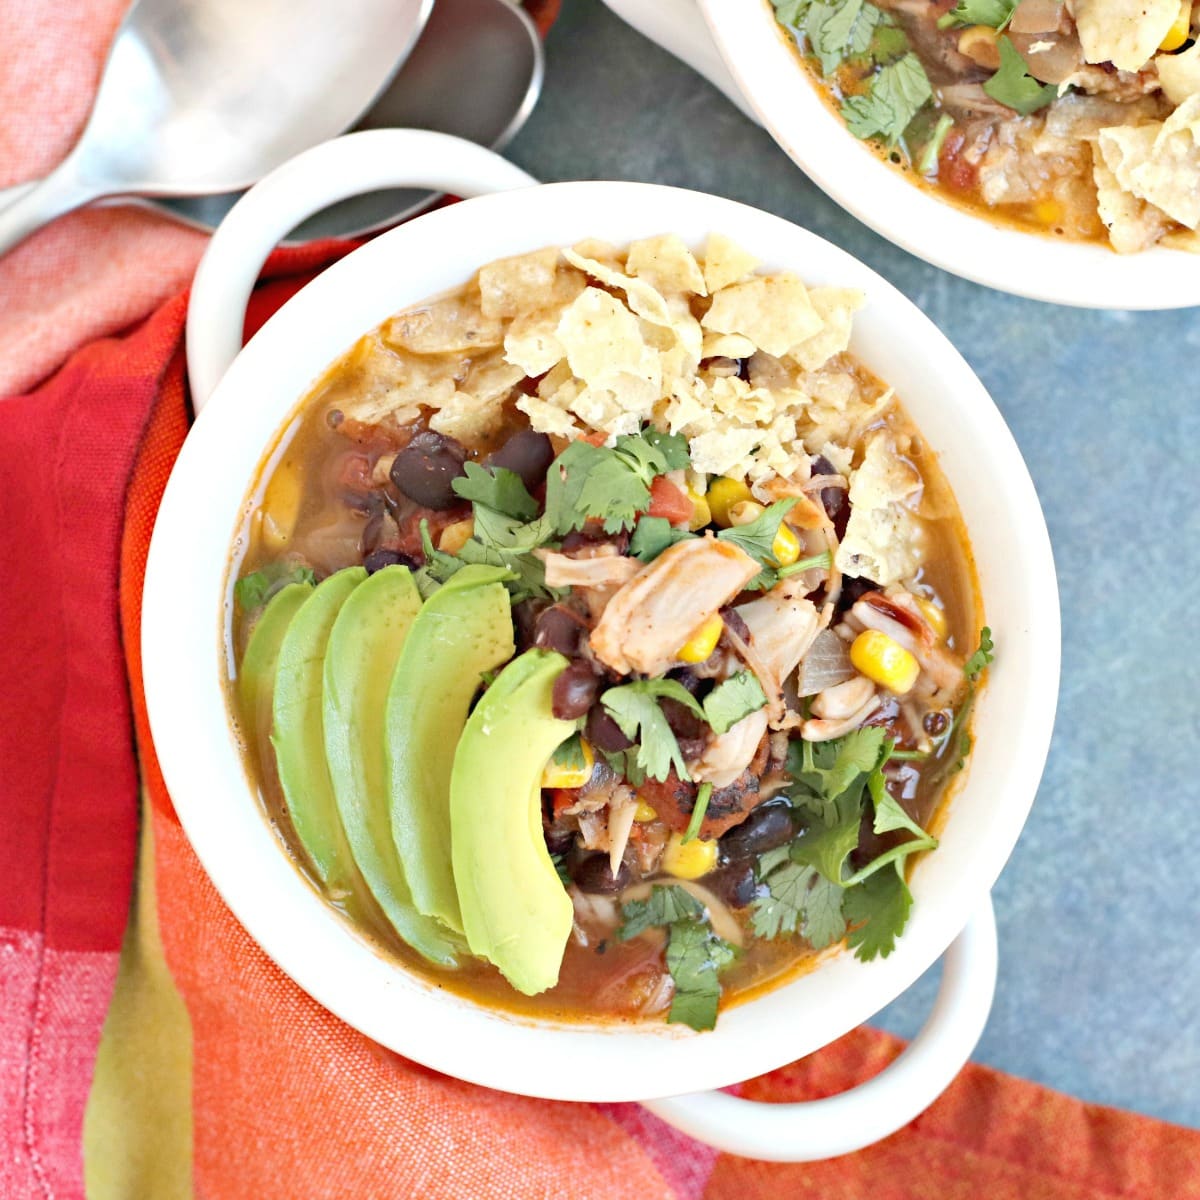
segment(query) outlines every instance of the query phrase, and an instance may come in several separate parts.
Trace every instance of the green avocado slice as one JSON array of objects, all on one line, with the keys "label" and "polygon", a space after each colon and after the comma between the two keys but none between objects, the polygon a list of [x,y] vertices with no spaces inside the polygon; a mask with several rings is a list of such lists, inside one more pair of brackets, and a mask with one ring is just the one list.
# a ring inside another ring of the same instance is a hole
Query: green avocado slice
[{"label": "green avocado slice", "polygon": [[384,742],[385,701],[402,647],[422,601],[408,568],[390,565],[372,575],[354,591],[342,608],[330,634],[324,669],[324,746],[337,807],[357,865],[385,915],[405,942],[433,963],[455,967],[459,943],[441,924],[417,910],[391,835]]},{"label": "green avocado slice", "polygon": [[409,632],[400,655],[387,700],[385,745],[387,754],[392,833],[417,909],[461,933],[463,928],[451,860],[450,781],[455,751],[483,673],[507,663],[515,651],[509,594],[502,581],[510,575],[504,568],[472,564],[461,569],[423,604]]},{"label": "green avocado slice", "polygon": [[310,583],[293,583],[284,587],[270,599],[254,626],[238,671],[237,688],[240,715],[248,738],[259,738],[261,745],[265,747],[272,721],[272,707],[277,665],[284,636],[296,612],[314,591]]},{"label": "green avocado slice", "polygon": [[351,893],[360,880],[337,811],[323,747],[322,717],[323,665],[330,632],[341,607],[367,575],[361,567],[335,572],[315,588],[290,620],[280,646],[274,681],[271,738],[284,798],[297,837],[321,883],[334,898]]},{"label": "green avocado slice", "polygon": [[546,763],[557,746],[574,733],[578,724],[552,716],[552,684],[568,663],[561,654],[535,649],[522,654],[503,670],[469,716],[455,755],[451,778],[450,805],[453,871],[468,945],[473,953],[491,960],[518,991],[532,996],[555,985],[573,920],[573,907],[544,844],[539,783]]}]

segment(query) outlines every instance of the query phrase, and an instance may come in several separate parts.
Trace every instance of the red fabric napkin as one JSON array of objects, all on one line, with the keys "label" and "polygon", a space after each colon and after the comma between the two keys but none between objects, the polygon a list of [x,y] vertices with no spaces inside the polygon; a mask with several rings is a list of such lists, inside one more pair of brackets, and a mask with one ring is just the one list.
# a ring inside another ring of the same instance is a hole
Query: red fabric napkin
[{"label": "red fabric napkin", "polygon": [[[139,782],[150,796],[153,884],[166,966],[186,1005],[191,1054],[192,1161],[186,1186],[202,1197],[705,1197],[750,1200],[791,1194],[850,1199],[1107,1200],[1112,1197],[1200,1198],[1200,1133],[1080,1102],[975,1065],[914,1125],[876,1147],[830,1163],[782,1166],[724,1157],[677,1134],[634,1105],[562,1105],[487,1092],[411,1064],[340,1024],[295,987],[252,944],[210,886],[173,815],[144,722],[139,637],[141,582],[154,513],[189,422],[181,337],[187,299],[180,289],[203,242],[144,214],[111,212],[70,217],[0,263],[0,375],[13,393],[55,372],[35,389],[0,400],[0,464],[6,520],[0,522],[0,628],[0,1014],[0,1197],[64,1197],[84,1195],[83,1121],[130,904],[137,844]],[[43,170],[79,125],[79,71],[96,60],[121,6],[118,0],[83,0],[46,9],[0,0],[7,49],[0,48],[0,99],[9,111],[26,111],[33,88],[46,129],[22,144],[8,121],[0,143],[0,171]],[[744,1095],[775,1101],[828,1095],[871,1075],[899,1052],[896,1040],[861,1029],[816,1057],[746,1084]],[[325,246],[277,255],[252,302],[251,331],[341,248]]]}]

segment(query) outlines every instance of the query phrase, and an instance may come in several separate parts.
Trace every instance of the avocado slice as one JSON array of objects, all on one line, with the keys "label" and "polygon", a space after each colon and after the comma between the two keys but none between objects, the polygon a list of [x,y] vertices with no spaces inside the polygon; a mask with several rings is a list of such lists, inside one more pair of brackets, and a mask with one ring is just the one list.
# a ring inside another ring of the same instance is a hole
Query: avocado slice
[{"label": "avocado slice", "polygon": [[335,899],[351,893],[360,880],[336,807],[331,779],[323,750],[323,664],[331,629],[344,603],[366,577],[364,568],[351,568],[334,573],[310,592],[287,626],[280,645],[274,680],[271,736],[281,786],[296,836],[309,858],[319,880]]},{"label": "avocado slice", "polygon": [[511,662],[485,693],[466,722],[455,756],[451,777],[450,806],[453,871],[467,940],[472,952],[492,961],[517,990],[532,996],[556,984],[563,954],[572,927],[573,907],[546,848],[541,824],[540,777],[554,749],[576,731],[578,722],[556,719],[552,711],[553,681],[568,664],[565,656],[534,648]]},{"label": "avocado slice", "polygon": [[424,603],[411,628],[400,655],[387,700],[385,745],[387,753],[392,835],[417,909],[461,933],[463,928],[451,862],[450,781],[455,751],[483,673],[507,663],[515,651],[510,599],[502,580],[511,577],[505,569],[484,565],[464,566]]},{"label": "avocado slice", "polygon": [[331,631],[324,666],[323,728],[325,753],[337,808],[358,868],[385,915],[405,942],[435,964],[455,966],[459,943],[441,923],[417,911],[391,833],[384,740],[385,705],[390,684],[407,635],[422,602],[409,569],[390,565],[372,575],[351,594],[339,613]]},{"label": "avocado slice", "polygon": [[277,664],[284,635],[295,613],[314,591],[310,583],[293,583],[287,585],[271,597],[254,626],[239,668],[237,682],[239,710],[247,737],[257,739],[260,747],[265,747],[271,724],[271,713]]}]

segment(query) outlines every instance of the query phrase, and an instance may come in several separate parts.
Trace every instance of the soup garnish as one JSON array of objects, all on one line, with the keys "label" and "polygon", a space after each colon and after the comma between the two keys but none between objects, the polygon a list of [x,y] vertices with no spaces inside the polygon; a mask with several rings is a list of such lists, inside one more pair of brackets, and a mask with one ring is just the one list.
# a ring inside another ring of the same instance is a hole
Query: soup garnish
[{"label": "soup garnish", "polygon": [[905,874],[915,855],[934,848],[937,809],[968,751],[971,697],[993,647],[980,619],[970,555],[952,494],[900,403],[847,349],[860,294],[769,272],[729,240],[714,234],[700,256],[668,234],[618,250],[597,242],[489,263],[462,289],[385,321],[332,366],[302,404],[253,492],[230,616],[237,717],[264,806],[298,865],[361,932],[439,985],[500,1007],[568,1019],[660,1017],[708,1030],[720,1007],[784,977],[843,940],[863,960],[890,953],[912,905]]},{"label": "soup garnish", "polygon": [[1200,245],[1200,77],[1200,9],[1187,0],[957,0],[772,0],[775,14],[854,135],[879,147],[889,159],[932,184],[942,196],[1035,229],[1078,239],[1108,239],[1115,251],[1132,254],[1158,244],[1195,251]]}]

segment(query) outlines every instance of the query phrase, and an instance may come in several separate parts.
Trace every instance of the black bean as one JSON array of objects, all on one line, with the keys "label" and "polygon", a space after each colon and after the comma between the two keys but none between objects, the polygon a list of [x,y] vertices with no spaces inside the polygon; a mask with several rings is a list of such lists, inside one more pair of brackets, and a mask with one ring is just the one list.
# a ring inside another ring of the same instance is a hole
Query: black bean
[{"label": "black bean", "polygon": [[862,597],[869,592],[877,589],[877,585],[869,579],[861,577],[844,576],[838,602],[838,610],[847,610]]},{"label": "black bean", "polygon": [[922,725],[925,732],[931,736],[939,736],[945,733],[950,723],[950,716],[944,711],[929,711],[923,718]]},{"label": "black bean", "polygon": [[570,849],[574,841],[574,833],[569,830],[550,829],[545,831],[545,840],[548,851],[552,854],[563,855]]},{"label": "black bean", "polygon": [[668,672],[667,677],[679,683],[689,694],[696,696],[703,688],[705,682],[690,667],[680,667]]},{"label": "black bean", "polygon": [[555,680],[552,691],[552,713],[559,720],[575,720],[585,715],[594,704],[598,691],[599,682],[588,664],[579,659],[567,666]]},{"label": "black bean", "polygon": [[664,698],[659,701],[660,707],[669,727],[678,739],[693,739],[705,737],[706,723],[680,702],[670,698]]},{"label": "black bean", "polygon": [[534,644],[537,620],[546,606],[546,601],[539,599],[526,599],[513,606],[512,612],[514,623],[515,640],[518,652],[522,652]]},{"label": "black bean", "polygon": [[596,705],[589,712],[585,728],[585,735],[590,743],[598,750],[610,753],[618,752],[628,748],[632,743],[624,734],[613,718],[600,705]]},{"label": "black bean", "polygon": [[515,433],[499,450],[488,456],[484,465],[492,467],[502,467],[513,471],[521,478],[527,489],[532,491],[543,481],[554,456],[552,444],[547,436],[529,428]]},{"label": "black bean", "polygon": [[369,574],[372,574],[387,566],[394,565],[402,565],[415,570],[419,564],[412,557],[396,550],[381,548],[373,551],[364,557],[363,564]]},{"label": "black bean", "polygon": [[740,863],[751,860],[766,851],[783,845],[792,840],[795,832],[790,807],[781,803],[767,803],[753,809],[744,821],[727,831],[720,839],[721,850],[727,861]]},{"label": "black bean", "polygon": [[739,863],[720,868],[704,877],[705,886],[715,893],[717,897],[734,909],[743,908],[752,903],[758,889],[753,863]]},{"label": "black bean", "polygon": [[545,609],[539,614],[534,629],[534,644],[539,647],[555,651],[569,657],[578,655],[583,627],[580,616],[564,605],[554,605]]},{"label": "black bean", "polygon": [[420,505],[433,510],[445,510],[458,503],[459,499],[452,487],[453,480],[464,475],[465,448],[454,439],[432,432],[423,432],[416,435],[396,456],[390,470],[390,477],[395,486],[405,495]]},{"label": "black bean", "polygon": [[622,861],[615,876],[611,872],[609,858],[607,854],[591,854],[570,864],[568,870],[577,887],[583,892],[595,894],[612,894],[620,891],[630,883],[631,875],[629,867]]}]

